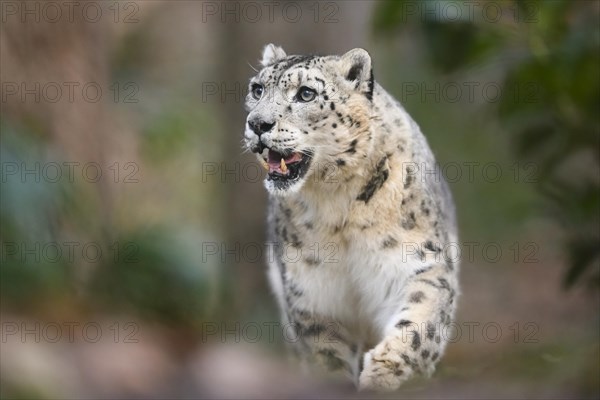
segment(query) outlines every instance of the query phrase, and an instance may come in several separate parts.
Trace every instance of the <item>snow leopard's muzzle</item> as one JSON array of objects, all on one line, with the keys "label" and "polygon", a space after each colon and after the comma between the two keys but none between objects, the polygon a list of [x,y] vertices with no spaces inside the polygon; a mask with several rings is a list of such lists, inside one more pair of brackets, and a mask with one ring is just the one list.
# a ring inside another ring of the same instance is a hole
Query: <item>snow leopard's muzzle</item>
[{"label": "snow leopard's muzzle", "polygon": [[267,171],[267,179],[277,191],[284,191],[288,189],[295,183],[300,181],[306,174],[309,168],[313,153],[310,151],[304,151],[300,152],[290,148],[286,148],[265,139],[263,135],[271,131],[275,124],[257,118],[248,120],[248,128],[254,133],[257,140],[253,140],[250,146],[252,152],[257,153],[262,164]]}]

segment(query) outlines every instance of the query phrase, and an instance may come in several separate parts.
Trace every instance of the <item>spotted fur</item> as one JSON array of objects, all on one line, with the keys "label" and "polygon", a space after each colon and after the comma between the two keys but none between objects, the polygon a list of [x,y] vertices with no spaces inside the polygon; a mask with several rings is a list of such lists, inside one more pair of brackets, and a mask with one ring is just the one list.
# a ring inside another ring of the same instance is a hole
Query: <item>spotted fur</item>
[{"label": "spotted fur", "polygon": [[[293,324],[301,339],[292,345],[306,364],[345,373],[354,378],[360,389],[394,390],[416,373],[431,374],[446,345],[445,332],[454,314],[458,289],[458,262],[450,244],[458,241],[452,197],[444,181],[437,175],[420,173],[414,166],[434,171],[437,167],[431,151],[419,128],[400,104],[375,82],[369,54],[364,49],[354,49],[341,56],[289,56],[279,47],[268,45],[263,52],[262,68],[250,82],[250,92],[255,84],[265,88],[259,99],[249,94],[246,103],[249,121],[257,118],[273,127],[259,136],[247,125],[244,138],[248,149],[261,152],[265,148],[311,155],[306,175],[284,186],[265,181],[269,193],[268,226],[272,249],[269,277],[285,322]],[[311,102],[299,102],[297,93],[301,87],[309,87],[318,94]]]}]

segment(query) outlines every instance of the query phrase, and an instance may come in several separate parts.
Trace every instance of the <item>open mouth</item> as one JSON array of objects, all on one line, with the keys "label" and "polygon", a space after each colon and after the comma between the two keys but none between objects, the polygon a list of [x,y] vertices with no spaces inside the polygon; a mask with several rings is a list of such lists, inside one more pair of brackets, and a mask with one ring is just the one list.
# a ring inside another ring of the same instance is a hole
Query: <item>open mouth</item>
[{"label": "open mouth", "polygon": [[266,159],[262,156],[261,158],[263,165],[268,172],[267,179],[274,182],[274,184],[280,188],[284,188],[294,181],[295,181],[302,177],[307,172],[311,157],[309,154],[294,152],[288,152],[282,153],[269,149]]}]

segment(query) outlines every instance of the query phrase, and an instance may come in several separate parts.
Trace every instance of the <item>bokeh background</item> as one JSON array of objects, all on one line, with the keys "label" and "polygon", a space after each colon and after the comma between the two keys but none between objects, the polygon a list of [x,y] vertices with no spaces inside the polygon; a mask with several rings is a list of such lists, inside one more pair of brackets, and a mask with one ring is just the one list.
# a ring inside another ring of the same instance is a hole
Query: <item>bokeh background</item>
[{"label": "bokeh background", "polygon": [[413,380],[392,398],[596,398],[600,395],[599,300],[600,202],[600,3],[596,1],[337,1],[279,2],[191,1],[0,2],[1,154],[1,315],[0,397],[7,398],[196,398],[200,397],[257,398],[357,397],[347,385],[302,376],[285,358],[285,333],[265,278],[265,194],[256,160],[241,149],[246,87],[266,43],[281,44],[289,54],[340,54],[359,46],[372,54],[375,78],[402,103],[420,125],[449,180],[457,204],[460,227],[462,294],[452,341],[432,380]]}]

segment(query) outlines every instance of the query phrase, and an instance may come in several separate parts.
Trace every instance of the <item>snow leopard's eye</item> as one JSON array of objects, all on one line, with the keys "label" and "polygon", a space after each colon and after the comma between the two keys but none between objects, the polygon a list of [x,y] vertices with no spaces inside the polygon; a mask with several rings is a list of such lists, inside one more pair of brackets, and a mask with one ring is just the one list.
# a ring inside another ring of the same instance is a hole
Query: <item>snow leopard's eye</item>
[{"label": "snow leopard's eye", "polygon": [[309,102],[313,100],[316,96],[316,91],[312,89],[305,86],[302,86],[299,90],[297,95],[297,99],[302,102]]},{"label": "snow leopard's eye", "polygon": [[262,85],[258,84],[253,84],[251,90],[252,95],[254,99],[259,100],[262,96],[264,89]]}]

